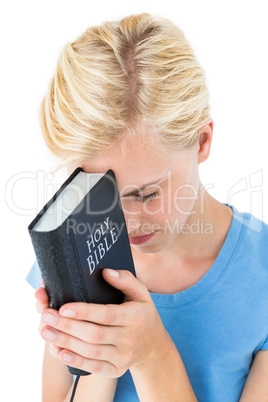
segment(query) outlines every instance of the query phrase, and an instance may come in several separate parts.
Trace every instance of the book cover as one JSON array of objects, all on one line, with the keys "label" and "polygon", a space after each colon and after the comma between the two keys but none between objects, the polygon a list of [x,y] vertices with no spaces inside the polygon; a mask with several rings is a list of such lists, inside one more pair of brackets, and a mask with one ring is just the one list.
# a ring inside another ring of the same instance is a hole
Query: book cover
[{"label": "book cover", "polygon": [[[135,272],[124,216],[114,173],[110,169],[106,173],[96,174],[85,173],[79,166],[69,177],[29,225],[28,229],[50,303],[51,308],[59,309],[64,303],[80,301],[89,303],[118,304],[124,302],[124,296],[122,292],[108,284],[102,277],[102,268],[108,268],[131,271],[134,276]],[[73,374],[77,374],[79,370],[68,368]]]}]

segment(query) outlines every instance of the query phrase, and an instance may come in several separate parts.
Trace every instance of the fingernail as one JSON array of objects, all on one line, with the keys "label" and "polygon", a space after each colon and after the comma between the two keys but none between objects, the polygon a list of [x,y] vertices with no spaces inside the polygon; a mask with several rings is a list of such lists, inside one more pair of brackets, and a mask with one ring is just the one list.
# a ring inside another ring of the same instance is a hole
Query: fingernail
[{"label": "fingernail", "polygon": [[62,316],[72,318],[76,316],[76,312],[70,309],[66,309],[68,308],[65,309],[61,312],[60,313]]},{"label": "fingernail", "polygon": [[119,272],[113,269],[106,269],[106,270],[111,277],[118,278],[119,276]]},{"label": "fingernail", "polygon": [[57,320],[58,320],[56,316],[52,314],[48,313],[44,313],[42,316],[42,321],[46,322],[47,323],[52,325],[56,324]]},{"label": "fingernail", "polygon": [[73,356],[67,353],[64,353],[62,357],[63,360],[68,363],[72,361],[73,357]]},{"label": "fingernail", "polygon": [[44,329],[43,336],[43,337],[47,339],[47,340],[54,341],[56,337],[56,333],[55,332],[48,329],[46,329],[45,331]]}]

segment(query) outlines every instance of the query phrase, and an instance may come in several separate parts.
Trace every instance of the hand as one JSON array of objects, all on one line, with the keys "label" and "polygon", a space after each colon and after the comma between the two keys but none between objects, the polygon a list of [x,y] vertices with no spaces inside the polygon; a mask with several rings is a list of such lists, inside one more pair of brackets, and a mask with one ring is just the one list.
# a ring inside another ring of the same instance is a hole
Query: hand
[{"label": "hand", "polygon": [[[48,296],[44,287],[42,287],[41,287],[36,290],[35,294],[36,300],[37,298],[36,304],[36,308],[38,313],[42,313],[45,309],[49,308],[49,303]],[[41,282],[43,286],[44,286],[44,283],[42,278],[41,277]]]},{"label": "hand", "polygon": [[[37,298],[36,304],[36,308],[37,312],[41,314],[48,309],[49,309],[49,301],[48,296],[44,287],[41,287],[36,290],[35,294],[36,300]],[[61,349],[52,344],[50,344],[49,350],[50,354],[54,357],[58,356]],[[40,333],[44,325],[44,324],[41,319],[39,329]],[[43,286],[44,284],[42,278],[41,277],[41,282]]]},{"label": "hand", "polygon": [[[46,324],[41,330],[42,337],[60,348],[59,358],[66,364],[92,373],[115,378],[123,375],[127,369],[144,365],[153,364],[155,355],[159,356],[163,344],[167,339],[168,335],[164,328],[161,320],[145,285],[140,282],[128,271],[123,270],[117,271],[106,269],[103,272],[103,276],[108,283],[123,292],[125,296],[125,302],[120,305],[106,305],[82,303],[68,303],[61,307],[59,311],[47,308],[42,315],[42,321]],[[119,274],[119,277],[110,276],[110,272]]]}]

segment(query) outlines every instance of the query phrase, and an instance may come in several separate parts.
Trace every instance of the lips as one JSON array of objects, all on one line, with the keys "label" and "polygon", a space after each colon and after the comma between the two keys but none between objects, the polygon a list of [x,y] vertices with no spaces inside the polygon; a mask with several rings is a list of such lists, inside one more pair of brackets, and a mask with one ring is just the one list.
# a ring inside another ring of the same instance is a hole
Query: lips
[{"label": "lips", "polygon": [[136,236],[129,236],[129,242],[132,244],[141,244],[146,242],[150,239],[155,235],[155,232],[153,232],[151,233],[146,235]]}]

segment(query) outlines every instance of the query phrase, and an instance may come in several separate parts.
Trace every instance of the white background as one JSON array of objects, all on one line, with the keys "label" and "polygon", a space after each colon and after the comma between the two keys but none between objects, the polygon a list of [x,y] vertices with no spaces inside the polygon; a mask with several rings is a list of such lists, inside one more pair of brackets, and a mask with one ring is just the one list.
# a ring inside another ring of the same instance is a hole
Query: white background
[{"label": "white background", "polygon": [[[108,20],[118,19],[132,13],[148,12],[169,18],[181,28],[192,45],[201,64],[206,70],[214,123],[214,139],[209,160],[199,166],[202,181],[212,195],[221,202],[229,202],[241,211],[248,211],[268,223],[267,184],[268,171],[267,142],[268,131],[267,124],[268,65],[267,48],[268,31],[266,1],[227,0],[223,1],[207,0],[155,1],[137,0],[133,2],[115,0],[111,1],[56,0],[38,1],[16,1],[1,2],[1,51],[1,75],[1,216],[4,221],[1,227],[1,257],[2,262],[1,289],[1,377],[2,383],[1,394],[5,396],[5,401],[41,401],[41,373],[43,341],[37,331],[39,318],[35,310],[34,290],[25,282],[25,277],[35,258],[27,229],[28,225],[65,177],[65,172],[60,172],[54,177],[48,173],[55,163],[47,151],[42,138],[38,120],[39,106],[55,68],[58,55],[65,43],[73,40],[89,26]],[[7,196],[4,200],[4,187]]]}]

